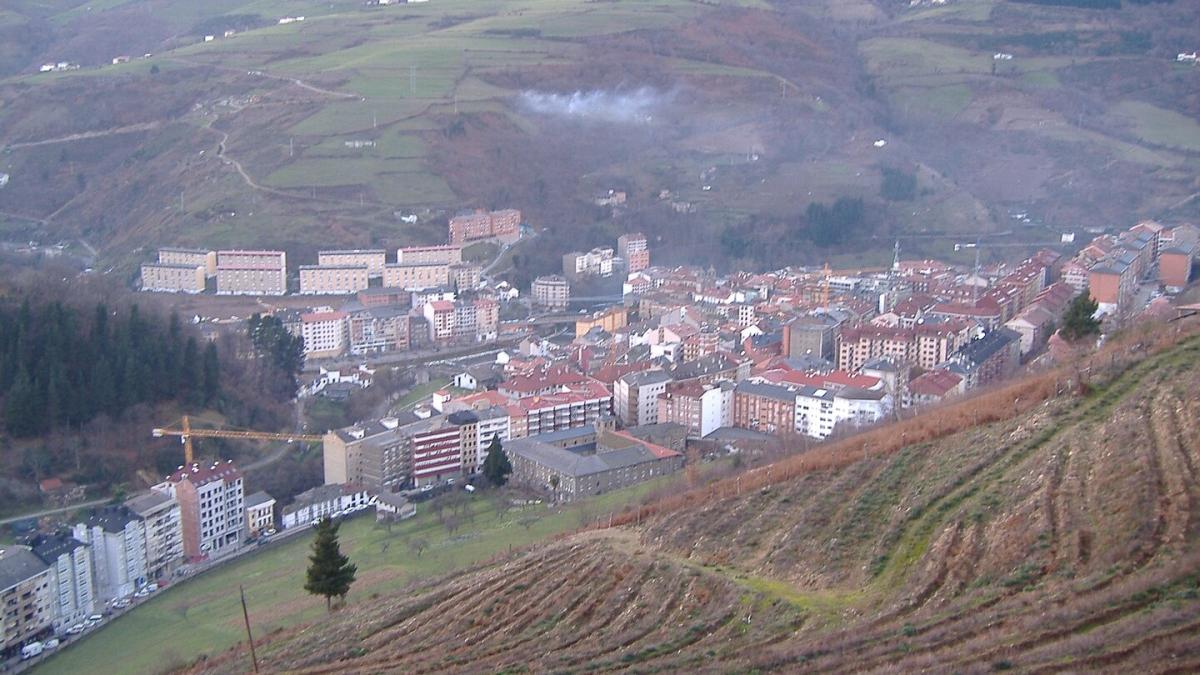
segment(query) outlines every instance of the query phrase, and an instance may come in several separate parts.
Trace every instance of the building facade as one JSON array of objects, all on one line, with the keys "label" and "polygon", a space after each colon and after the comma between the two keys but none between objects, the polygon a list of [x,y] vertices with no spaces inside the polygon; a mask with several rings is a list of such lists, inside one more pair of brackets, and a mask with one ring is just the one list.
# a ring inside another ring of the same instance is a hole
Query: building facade
[{"label": "building facade", "polygon": [[628,273],[635,273],[650,267],[650,256],[647,238],[643,233],[630,233],[619,236],[617,242],[617,253],[626,263]]},{"label": "building facade", "polygon": [[217,252],[217,293],[233,295],[283,295],[287,293],[287,272],[286,253],[282,251],[256,250],[223,250]]},{"label": "building facade", "polygon": [[158,249],[158,263],[184,265],[191,267],[203,267],[205,275],[209,277],[215,276],[217,267],[217,255],[215,251],[202,249],[178,248],[168,247]]},{"label": "building facade", "polygon": [[348,344],[347,313],[339,311],[301,314],[301,335],[303,339],[304,354],[310,358],[326,358],[338,356],[345,351]]},{"label": "building facade", "polygon": [[369,267],[360,265],[303,265],[299,267],[300,294],[349,295],[369,288]]},{"label": "building facade", "polygon": [[671,378],[669,374],[660,370],[652,370],[626,374],[617,380],[613,390],[615,414],[624,426],[637,426],[657,423],[659,419],[659,398],[666,390]]},{"label": "building facade", "polygon": [[0,548],[0,607],[4,608],[0,619],[0,649],[5,650],[13,649],[37,637],[52,627],[54,619],[54,600],[53,577],[48,565],[39,558],[26,546],[11,545]]},{"label": "building facade", "polygon": [[147,569],[147,578],[152,579],[168,579],[184,560],[181,510],[177,501],[169,495],[153,491],[126,500],[125,506],[142,520],[145,530]]},{"label": "building facade", "polygon": [[248,537],[257,537],[269,530],[274,528],[274,508],[277,501],[265,492],[260,491],[245,497],[246,528]]},{"label": "building facade", "polygon": [[513,209],[488,212],[480,210],[473,213],[460,215],[450,219],[448,231],[450,244],[460,246],[468,242],[493,239],[505,244],[513,243],[520,238],[521,212]]},{"label": "building facade", "polygon": [[409,289],[423,289],[447,286],[449,282],[449,265],[442,263],[416,262],[405,262],[385,265],[383,275],[383,283],[385,287],[393,287]]},{"label": "building facade", "polygon": [[55,628],[61,631],[70,626],[85,620],[95,611],[95,598],[93,590],[93,571],[90,548],[65,531],[49,535],[40,535],[30,542],[32,551],[48,567],[52,577],[53,621]]},{"label": "building facade", "polygon": [[179,502],[184,555],[191,559],[219,557],[240,549],[245,538],[245,508],[243,476],[231,460],[205,465],[196,463],[178,470],[152,489],[169,495]]},{"label": "building facade", "polygon": [[368,308],[348,313],[347,319],[349,350],[351,354],[362,355],[405,350],[409,348],[409,319],[407,311],[403,308],[385,306]]},{"label": "building facade", "polygon": [[424,246],[402,247],[397,250],[397,263],[408,264],[437,264],[454,265],[462,262],[461,246],[449,245],[434,245],[432,246]]},{"label": "building facade", "polygon": [[387,255],[384,249],[370,249],[368,250],[334,250],[318,252],[318,265],[322,267],[366,267],[370,277],[382,277]]},{"label": "building facade", "polygon": [[106,507],[94,512],[86,521],[75,525],[73,533],[75,539],[90,546],[94,577],[94,595],[97,604],[105,601],[130,595],[148,582],[147,554],[144,521],[135,513],[122,505]]},{"label": "building facade", "polygon": [[206,278],[205,267],[201,265],[196,265],[169,263],[142,263],[141,268],[141,290],[151,292],[170,292],[201,293],[205,291]]},{"label": "building facade", "polygon": [[533,281],[531,292],[533,302],[536,306],[553,311],[561,311],[568,308],[570,297],[570,291],[569,284],[566,278],[558,275],[539,276]]}]

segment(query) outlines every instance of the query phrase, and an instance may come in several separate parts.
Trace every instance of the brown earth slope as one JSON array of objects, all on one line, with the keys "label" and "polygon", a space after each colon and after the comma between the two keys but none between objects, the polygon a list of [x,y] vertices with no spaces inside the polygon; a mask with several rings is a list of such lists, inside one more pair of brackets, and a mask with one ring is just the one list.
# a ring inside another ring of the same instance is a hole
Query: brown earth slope
[{"label": "brown earth slope", "polygon": [[[258,651],[269,670],[309,672],[509,672],[805,670],[820,671],[978,671],[1015,668],[1027,671],[1193,672],[1200,667],[1200,591],[1196,467],[1200,459],[1200,404],[1191,393],[1200,387],[1200,338],[1121,366],[1085,396],[1054,396],[1011,418],[889,453],[874,453],[759,488],[715,486],[700,507],[661,511],[643,524],[589,532],[410,590],[410,594],[344,609],[320,624],[273,636]],[[243,669],[244,651],[201,664],[198,671],[227,672]]]}]

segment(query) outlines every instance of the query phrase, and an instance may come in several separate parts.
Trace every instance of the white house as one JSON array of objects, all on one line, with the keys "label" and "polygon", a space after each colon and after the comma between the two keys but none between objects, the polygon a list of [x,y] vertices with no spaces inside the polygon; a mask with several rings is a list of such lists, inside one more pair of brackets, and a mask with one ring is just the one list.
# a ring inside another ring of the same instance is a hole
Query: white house
[{"label": "white house", "polygon": [[322,519],[360,510],[374,504],[374,498],[363,488],[337,484],[318,486],[296,495],[294,502],[283,509],[282,524],[283,529],[306,525]]}]

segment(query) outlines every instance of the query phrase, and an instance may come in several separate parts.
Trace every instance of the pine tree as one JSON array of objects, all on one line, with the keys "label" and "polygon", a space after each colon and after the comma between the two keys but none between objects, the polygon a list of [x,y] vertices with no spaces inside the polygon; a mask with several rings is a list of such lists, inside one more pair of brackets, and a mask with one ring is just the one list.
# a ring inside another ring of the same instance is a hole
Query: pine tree
[{"label": "pine tree", "polygon": [[504,451],[498,436],[493,436],[481,471],[491,484],[498,487],[503,486],[512,472],[512,467],[507,455]]},{"label": "pine tree", "polygon": [[316,526],[316,534],[312,547],[312,553],[304,587],[310,594],[325,596],[327,603],[327,611],[331,611],[331,601],[334,596],[344,598],[355,579],[357,567],[349,562],[349,558],[341,553],[338,541],[338,532],[339,526],[326,517]]},{"label": "pine tree", "polygon": [[1100,333],[1100,322],[1093,317],[1098,308],[1098,303],[1087,293],[1083,293],[1075,298],[1068,307],[1063,319],[1063,325],[1060,333],[1065,340],[1073,342],[1089,335]]}]

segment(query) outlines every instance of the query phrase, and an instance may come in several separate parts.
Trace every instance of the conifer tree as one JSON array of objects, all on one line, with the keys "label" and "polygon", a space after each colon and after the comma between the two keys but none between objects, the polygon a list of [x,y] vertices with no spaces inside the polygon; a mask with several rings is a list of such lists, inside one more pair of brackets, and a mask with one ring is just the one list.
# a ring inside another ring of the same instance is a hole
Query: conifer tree
[{"label": "conifer tree", "polygon": [[349,558],[341,553],[338,541],[338,533],[339,525],[332,522],[329,518],[325,518],[316,526],[316,535],[312,545],[312,553],[304,587],[311,594],[324,596],[327,602],[327,611],[331,611],[331,601],[334,596],[344,598],[355,579],[357,566],[350,563]]},{"label": "conifer tree", "polygon": [[507,455],[504,451],[498,436],[493,436],[481,471],[491,484],[498,487],[503,486],[512,472],[512,467]]}]

